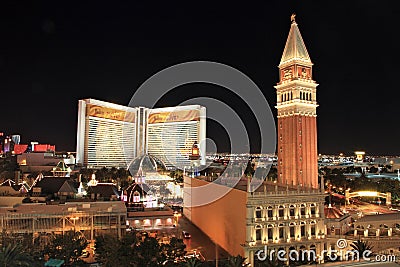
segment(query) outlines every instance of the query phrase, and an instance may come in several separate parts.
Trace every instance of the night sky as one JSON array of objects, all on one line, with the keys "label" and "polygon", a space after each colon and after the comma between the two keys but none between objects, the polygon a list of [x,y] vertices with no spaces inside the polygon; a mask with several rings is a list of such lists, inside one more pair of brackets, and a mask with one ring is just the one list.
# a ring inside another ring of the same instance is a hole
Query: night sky
[{"label": "night sky", "polygon": [[[67,1],[32,1],[28,4],[9,0],[1,2],[0,11],[0,90],[2,97],[1,130],[7,134],[20,134],[22,143],[33,141],[55,144],[58,150],[75,151],[76,141],[77,106],[79,99],[92,98],[127,105],[136,88],[152,75],[166,67],[179,63],[196,60],[215,61],[229,65],[245,73],[260,87],[275,113],[276,96],[274,86],[278,81],[278,66],[290,27],[290,14],[297,13],[296,20],[313,63],[313,74],[317,84],[319,153],[330,154],[342,152],[352,154],[354,150],[362,149],[371,155],[400,155],[399,136],[400,131],[398,98],[400,70],[399,57],[399,11],[394,1],[298,1],[264,1],[256,3],[230,1],[223,3],[210,2],[144,1],[82,1],[74,3]],[[239,99],[228,97],[224,89],[204,84],[193,84],[178,88],[161,99],[157,106],[173,106],[193,96],[209,96],[223,101],[240,113],[252,135],[252,151],[257,152],[258,138],[254,118],[245,104]],[[223,129],[210,122],[206,133],[217,142],[219,151],[226,151],[228,146]]]}]

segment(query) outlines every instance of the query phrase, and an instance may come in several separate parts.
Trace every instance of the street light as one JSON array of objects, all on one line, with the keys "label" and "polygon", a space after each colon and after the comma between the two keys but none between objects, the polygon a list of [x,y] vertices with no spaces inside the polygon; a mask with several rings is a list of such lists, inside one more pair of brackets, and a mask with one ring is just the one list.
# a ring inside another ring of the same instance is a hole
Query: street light
[{"label": "street light", "polygon": [[73,217],[69,217],[71,218],[69,219],[73,221],[74,231],[75,233],[76,231],[76,221],[80,218],[77,216],[71,216]]},{"label": "street light", "polygon": [[178,225],[179,221],[179,219],[181,216],[181,214],[176,211],[174,211],[174,225]]},{"label": "street light", "polygon": [[190,156],[189,154],[189,159],[191,163],[191,167],[192,173],[191,177],[195,177],[196,175],[197,168],[199,164],[200,155],[200,151],[198,146],[196,142],[194,142],[193,147],[192,145]]}]

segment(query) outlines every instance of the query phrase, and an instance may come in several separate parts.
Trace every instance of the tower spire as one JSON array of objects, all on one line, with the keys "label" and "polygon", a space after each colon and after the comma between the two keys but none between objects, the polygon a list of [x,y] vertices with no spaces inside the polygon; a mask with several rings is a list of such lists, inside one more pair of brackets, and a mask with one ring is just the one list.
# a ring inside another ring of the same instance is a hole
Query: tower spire
[{"label": "tower spire", "polygon": [[312,63],[300,32],[295,20],[296,14],[293,13],[291,16],[291,26],[284,50],[279,67],[285,64],[293,61],[297,61],[299,63],[305,63],[312,64]]}]

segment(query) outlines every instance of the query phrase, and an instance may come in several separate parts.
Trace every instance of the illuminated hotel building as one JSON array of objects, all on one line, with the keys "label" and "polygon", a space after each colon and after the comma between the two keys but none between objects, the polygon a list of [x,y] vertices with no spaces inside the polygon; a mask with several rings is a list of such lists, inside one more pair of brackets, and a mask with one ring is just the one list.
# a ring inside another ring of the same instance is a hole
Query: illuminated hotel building
[{"label": "illuminated hotel building", "polygon": [[78,115],[77,140],[77,163],[85,166],[96,167],[125,167],[127,163],[134,158],[136,146],[136,109],[92,99],[79,100]]},{"label": "illuminated hotel building", "polygon": [[[164,162],[167,168],[177,168],[182,169],[191,165],[188,156],[194,143],[200,144],[200,140],[205,140],[205,107],[195,106],[185,106],[166,108],[153,109],[149,111],[147,126],[148,135],[147,136],[148,154],[156,157]],[[200,154],[205,156],[205,145],[200,145]],[[205,157],[202,157],[200,164],[205,166]]]},{"label": "illuminated hotel building", "polygon": [[[89,167],[127,167],[131,161],[137,157],[148,154],[162,161],[168,169],[183,168],[190,165],[188,157],[190,150],[194,143],[200,144],[201,155],[205,155],[205,147],[201,141],[205,139],[205,108],[197,105],[152,109],[141,107],[129,107],[92,99],[79,100],[77,139],[77,163]],[[205,156],[200,164],[205,164]]]}]

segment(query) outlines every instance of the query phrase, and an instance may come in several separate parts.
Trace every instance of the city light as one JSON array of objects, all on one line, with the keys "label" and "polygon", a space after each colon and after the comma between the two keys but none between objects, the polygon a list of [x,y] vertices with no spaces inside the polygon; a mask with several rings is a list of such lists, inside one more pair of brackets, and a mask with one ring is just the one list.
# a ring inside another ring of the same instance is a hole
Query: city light
[{"label": "city light", "polygon": [[372,197],[377,197],[379,194],[379,192],[373,191],[359,191],[358,194],[359,196]]}]

